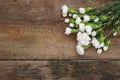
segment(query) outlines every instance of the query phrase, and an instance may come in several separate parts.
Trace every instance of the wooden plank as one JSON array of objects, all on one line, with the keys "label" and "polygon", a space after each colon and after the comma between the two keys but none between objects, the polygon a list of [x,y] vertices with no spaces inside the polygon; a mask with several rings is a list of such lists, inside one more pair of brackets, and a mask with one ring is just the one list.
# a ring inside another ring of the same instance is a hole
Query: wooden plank
[{"label": "wooden plank", "polygon": [[120,80],[120,61],[115,62],[117,61],[108,62],[104,61],[105,62],[89,62],[71,61],[25,61],[27,62],[19,61],[0,61],[0,80]]},{"label": "wooden plank", "polygon": [[94,2],[90,3],[89,4],[88,0],[75,0],[77,1],[69,0],[0,0],[0,22],[5,23],[10,23],[27,22],[31,22],[48,21],[56,21],[63,20],[63,18],[61,16],[61,6],[65,4],[74,9],[78,9],[79,7],[90,6],[98,6],[96,7],[103,5],[103,4],[107,4],[113,0],[91,0]]},{"label": "wooden plank", "polygon": [[75,50],[75,47],[77,43],[75,39],[76,37],[75,35],[65,36],[64,34],[64,30],[67,25],[62,22],[41,22],[34,24],[35,23],[17,24],[0,24],[0,59],[120,59],[120,39],[119,40],[120,36],[119,35],[112,40],[112,44],[108,52],[106,52],[100,55],[96,54],[96,52],[94,48],[91,48],[87,50],[85,55],[83,56],[78,55]]}]

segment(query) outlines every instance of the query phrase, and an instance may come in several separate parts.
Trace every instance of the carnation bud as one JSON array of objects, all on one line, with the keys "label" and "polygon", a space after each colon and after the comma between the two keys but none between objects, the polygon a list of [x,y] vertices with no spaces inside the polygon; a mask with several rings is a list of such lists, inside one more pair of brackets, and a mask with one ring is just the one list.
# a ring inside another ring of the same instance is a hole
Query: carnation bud
[{"label": "carnation bud", "polygon": [[73,14],[78,13],[74,10],[69,8],[68,11],[68,13]]},{"label": "carnation bud", "polygon": [[73,29],[72,28],[71,33],[78,33],[80,31],[77,29]]},{"label": "carnation bud", "polygon": [[69,27],[74,27],[74,25],[75,24],[71,23],[70,22]]},{"label": "carnation bud", "polygon": [[108,40],[105,45],[109,47],[111,43],[111,42],[112,41]]},{"label": "carnation bud", "polygon": [[104,51],[102,49],[98,49],[97,52],[99,54],[100,54]]},{"label": "carnation bud", "polygon": [[71,22],[70,21],[67,17],[64,22],[67,23]]},{"label": "carnation bud", "polygon": [[99,38],[99,42],[101,43],[104,42],[105,38],[103,35]]}]

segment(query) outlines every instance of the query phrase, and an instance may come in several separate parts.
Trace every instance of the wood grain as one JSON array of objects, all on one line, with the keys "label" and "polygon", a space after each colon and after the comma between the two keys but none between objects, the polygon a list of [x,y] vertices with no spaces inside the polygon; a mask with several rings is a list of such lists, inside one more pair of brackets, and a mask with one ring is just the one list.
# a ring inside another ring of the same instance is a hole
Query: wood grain
[{"label": "wood grain", "polygon": [[[75,38],[77,37],[75,35],[65,36],[64,34],[64,30],[67,25],[63,22],[63,18],[61,16],[61,6],[65,4],[72,8],[76,9],[76,11],[79,7],[90,6],[96,6],[98,7],[109,3],[113,1],[111,0],[91,0],[94,2],[90,3],[89,4],[88,0],[74,0],[76,1],[70,0],[0,0],[0,80],[120,80],[120,52],[119,47],[120,49],[120,42],[119,37],[120,39],[120,34],[112,40],[112,44],[109,50],[101,55],[96,54],[96,51],[92,47],[85,52],[87,53],[83,56],[78,55],[75,50],[76,42]],[[112,60],[115,59],[114,61]]]},{"label": "wood grain", "polygon": [[110,3],[113,0],[109,0],[103,1],[105,0],[97,0],[92,2],[94,3],[88,3],[88,1],[84,0],[79,1],[79,0],[74,1],[70,0],[44,0],[0,0],[0,58],[1,60],[10,59],[120,59],[120,53],[119,55],[120,50],[118,48],[120,47],[119,38],[120,36],[115,37],[109,51],[101,55],[96,54],[96,51],[92,48],[91,48],[87,50],[85,55],[84,56],[80,56],[76,53],[75,48],[76,43],[75,39],[76,37],[75,35],[67,36],[64,35],[64,30],[67,25],[63,22],[63,18],[61,16],[61,9],[60,9],[63,4],[65,4],[75,9],[77,9],[82,6],[101,6],[101,5]]},{"label": "wood grain", "polygon": [[77,61],[24,61],[26,62],[20,61],[5,61],[1,62],[0,60],[0,80],[120,80],[120,62],[118,61],[119,62],[114,61],[110,62],[105,61],[101,62],[97,62],[93,61],[94,62],[85,61],[87,62]]},{"label": "wood grain", "polygon": [[113,0],[91,0],[94,2],[90,3],[89,4],[88,0],[75,0],[77,1],[69,0],[0,0],[0,22],[5,23],[11,23],[28,22],[32,22],[49,21],[59,21],[64,19],[61,16],[61,6],[65,4],[74,9],[78,9],[79,7],[92,6],[96,6],[98,7],[109,3]]},{"label": "wood grain", "polygon": [[86,50],[86,54],[83,56],[78,55],[75,50],[75,45],[76,47],[77,41],[75,40],[76,36],[75,35],[65,36],[64,34],[64,30],[67,25],[63,22],[56,22],[58,23],[50,22],[41,22],[34,24],[35,23],[19,24],[0,24],[0,59],[120,59],[120,49],[119,51],[120,45],[120,39],[119,41],[120,36],[119,35],[112,40],[112,44],[109,50],[109,51],[106,52],[100,55],[97,54],[95,49],[91,47],[90,49]]}]

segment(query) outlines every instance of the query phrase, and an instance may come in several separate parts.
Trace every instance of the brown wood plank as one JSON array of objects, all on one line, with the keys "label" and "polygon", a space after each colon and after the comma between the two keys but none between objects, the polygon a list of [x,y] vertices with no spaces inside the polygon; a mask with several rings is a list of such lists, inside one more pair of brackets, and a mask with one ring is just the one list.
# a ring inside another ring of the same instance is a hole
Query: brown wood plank
[{"label": "brown wood plank", "polygon": [[32,23],[20,24],[0,24],[0,59],[120,59],[120,39],[119,40],[120,36],[119,35],[112,40],[112,44],[109,50],[109,51],[106,52],[100,55],[96,54],[96,52],[94,48],[91,48],[87,50],[85,55],[83,56],[78,55],[75,50],[76,42],[75,38],[77,37],[75,35],[65,36],[64,34],[64,30],[67,25],[62,22],[42,22],[40,23],[35,23],[37,24]]},{"label": "brown wood plank", "polygon": [[27,62],[19,61],[0,61],[0,80],[120,80],[120,61],[115,61],[109,62],[105,61],[101,62],[89,62],[72,61],[25,61]]},{"label": "brown wood plank", "polygon": [[49,20],[50,21],[56,21],[63,20],[63,18],[61,16],[61,6],[65,4],[72,8],[77,9],[80,7],[89,6],[98,6],[96,7],[103,5],[103,4],[107,4],[113,0],[91,0],[94,2],[90,3],[88,1],[90,0],[75,0],[77,1],[69,0],[0,0],[0,22],[5,23],[11,23],[26,22],[30,22],[45,21]]}]

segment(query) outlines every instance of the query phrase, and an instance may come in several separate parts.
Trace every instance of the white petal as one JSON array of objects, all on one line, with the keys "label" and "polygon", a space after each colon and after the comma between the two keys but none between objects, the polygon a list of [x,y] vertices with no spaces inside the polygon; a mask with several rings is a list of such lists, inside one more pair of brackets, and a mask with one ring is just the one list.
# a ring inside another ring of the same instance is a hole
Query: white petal
[{"label": "white petal", "polygon": [[79,25],[79,30],[82,32],[84,32],[85,28],[85,24],[81,23]]},{"label": "white petal", "polygon": [[99,54],[100,54],[104,51],[102,49],[98,49],[97,52]]},{"label": "white petal", "polygon": [[84,15],[83,18],[85,22],[89,22],[90,21],[90,17],[88,15]]},{"label": "white petal", "polygon": [[87,33],[83,33],[79,32],[77,35],[77,40],[80,46],[81,45],[86,45],[86,46],[90,44],[90,41],[91,39]]},{"label": "white petal", "polygon": [[82,45],[88,46],[90,43],[90,41],[83,41],[83,40],[80,42],[81,44]]},{"label": "white petal", "polygon": [[71,30],[68,26],[65,30],[65,34],[68,35],[71,33]]},{"label": "white petal", "polygon": [[64,22],[66,23],[70,23],[68,22],[70,21],[67,17]]},{"label": "white petal", "polygon": [[83,33],[79,32],[77,34],[77,39],[79,42],[82,38],[82,34]]},{"label": "white petal", "polygon": [[66,17],[67,15],[67,13],[63,13],[63,17]]},{"label": "white petal", "polygon": [[71,23],[70,22],[69,27],[74,27],[74,25],[75,24]]},{"label": "white petal", "polygon": [[67,16],[68,8],[66,5],[63,5],[62,8],[63,17],[66,17]]},{"label": "white petal", "polygon": [[116,31],[113,35],[113,36],[117,36],[117,32]]},{"label": "white petal", "polygon": [[85,8],[79,8],[79,13],[84,14],[85,14],[86,11]]},{"label": "white petal", "polygon": [[90,26],[85,26],[85,29],[89,36],[90,34],[91,36],[92,31],[92,27]]},{"label": "white petal", "polygon": [[101,47],[100,46],[100,45],[97,39],[95,38],[92,39],[92,44],[96,49]]},{"label": "white petal", "polygon": [[87,33],[83,33],[82,36],[82,38],[85,40],[89,40],[87,41],[91,40],[91,39]]},{"label": "white petal", "polygon": [[105,46],[104,45],[104,49],[103,47],[104,51],[107,51],[109,47]]},{"label": "white petal", "polygon": [[73,18],[76,19],[77,18],[77,14],[73,14]]},{"label": "white petal", "polygon": [[66,5],[63,5],[62,8],[62,10],[68,8]]},{"label": "white petal", "polygon": [[77,45],[76,48],[77,53],[81,55],[84,55],[84,48],[79,45]]},{"label": "white petal", "polygon": [[94,21],[96,24],[99,20],[99,18],[96,18]]},{"label": "white petal", "polygon": [[80,17],[77,17],[76,19],[76,23],[77,25],[80,24],[81,20]]},{"label": "white petal", "polygon": [[92,34],[93,38],[94,37],[97,35],[96,31],[93,31]]}]

